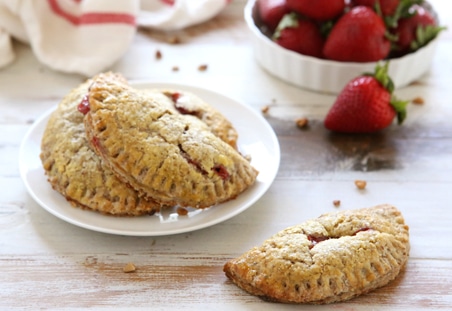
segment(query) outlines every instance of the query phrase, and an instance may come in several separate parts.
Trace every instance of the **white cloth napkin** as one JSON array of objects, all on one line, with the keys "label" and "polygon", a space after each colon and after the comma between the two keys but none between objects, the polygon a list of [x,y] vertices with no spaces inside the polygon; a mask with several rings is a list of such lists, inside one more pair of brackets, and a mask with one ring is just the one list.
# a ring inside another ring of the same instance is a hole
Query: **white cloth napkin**
[{"label": "white cloth napkin", "polygon": [[90,76],[104,70],[120,59],[129,47],[138,27],[144,27],[165,30],[175,30],[201,23],[217,15],[231,0],[0,0],[0,68],[8,65],[14,60],[15,56],[12,42],[12,38],[29,44],[39,61],[56,70]]}]

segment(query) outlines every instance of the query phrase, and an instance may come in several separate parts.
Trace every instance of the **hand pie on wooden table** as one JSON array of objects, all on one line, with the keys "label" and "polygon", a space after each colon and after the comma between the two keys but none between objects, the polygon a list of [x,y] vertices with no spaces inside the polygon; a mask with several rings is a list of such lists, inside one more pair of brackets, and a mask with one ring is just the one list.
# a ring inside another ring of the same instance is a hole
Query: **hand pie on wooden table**
[{"label": "hand pie on wooden table", "polygon": [[283,230],[268,239],[260,246],[253,248],[239,257],[231,260],[225,264],[224,269],[227,277],[244,290],[267,300],[286,303],[302,303],[323,304],[347,300],[385,285],[397,277],[406,264],[409,253],[409,230],[399,210],[389,205],[380,205],[375,207],[324,214],[320,217]]}]

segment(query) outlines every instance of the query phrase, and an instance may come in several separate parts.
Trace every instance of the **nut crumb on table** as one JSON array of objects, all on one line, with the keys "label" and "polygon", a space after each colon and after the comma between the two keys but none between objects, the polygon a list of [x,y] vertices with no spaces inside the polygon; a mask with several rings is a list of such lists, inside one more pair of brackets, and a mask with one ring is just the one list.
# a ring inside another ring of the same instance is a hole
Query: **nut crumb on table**
[{"label": "nut crumb on table", "polygon": [[424,99],[421,97],[415,97],[412,101],[413,104],[417,104],[420,105],[424,104]]},{"label": "nut crumb on table", "polygon": [[208,69],[208,65],[206,64],[202,64],[198,66],[198,70],[201,71],[206,71]]},{"label": "nut crumb on table", "polygon": [[169,37],[167,40],[168,43],[171,44],[177,44],[181,43],[181,41],[179,37],[177,36],[171,36],[173,37]]},{"label": "nut crumb on table", "polygon": [[158,60],[160,60],[162,57],[162,52],[160,50],[156,50],[155,54],[155,58]]},{"label": "nut crumb on table", "polygon": [[136,270],[136,268],[134,264],[130,262],[126,264],[123,268],[123,272],[128,273],[135,272]]},{"label": "nut crumb on table", "polygon": [[333,200],[333,204],[335,207],[339,207],[341,203],[341,201],[339,200]]},{"label": "nut crumb on table", "polygon": [[303,117],[304,118],[299,118],[296,120],[296,124],[298,128],[305,128],[307,127],[309,122],[308,119]]},{"label": "nut crumb on table", "polygon": [[268,113],[270,108],[269,105],[266,105],[261,108],[261,112],[264,114]]},{"label": "nut crumb on table", "polygon": [[355,180],[355,184],[358,189],[362,190],[366,188],[367,182],[363,180]]}]

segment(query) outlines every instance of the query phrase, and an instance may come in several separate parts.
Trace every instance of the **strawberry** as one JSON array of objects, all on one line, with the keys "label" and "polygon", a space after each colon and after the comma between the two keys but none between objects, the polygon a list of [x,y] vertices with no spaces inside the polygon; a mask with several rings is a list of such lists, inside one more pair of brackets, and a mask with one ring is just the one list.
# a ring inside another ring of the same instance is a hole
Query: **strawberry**
[{"label": "strawberry", "polygon": [[315,23],[309,20],[298,17],[296,13],[292,12],[284,16],[277,28],[274,34],[273,39],[276,43],[285,48],[296,52],[302,54],[321,58],[324,41],[319,28]]},{"label": "strawberry", "polygon": [[439,32],[446,28],[437,26],[437,23],[432,14],[423,7],[418,5],[413,5],[410,9],[410,16],[399,20],[398,25],[394,33],[397,39],[395,43],[395,50],[397,54],[402,55],[416,50],[425,45],[437,36]]},{"label": "strawberry", "polygon": [[394,88],[393,83],[387,72],[388,71],[389,61],[382,66],[378,63],[373,74],[366,74],[356,77],[347,84],[338,96],[328,113],[324,121],[325,127],[332,131],[348,133],[372,133],[383,129],[389,126],[397,115],[398,123],[401,124],[406,116],[406,112],[405,108],[408,102],[398,100],[392,95]]},{"label": "strawberry", "polygon": [[376,8],[377,2],[383,16],[393,16],[396,11],[400,3],[400,0],[353,0],[354,5],[356,6],[363,5],[361,6],[366,6],[372,8]]},{"label": "strawberry", "polygon": [[341,15],[345,8],[345,0],[286,0],[288,7],[292,10],[309,18],[319,21],[325,21],[333,19]]},{"label": "strawberry", "polygon": [[340,61],[361,62],[368,62],[377,61],[386,58],[390,51],[391,45],[386,36],[386,28],[384,22],[381,17],[374,12],[371,8],[364,6],[358,6],[353,8],[342,16],[340,18],[333,27],[326,40],[323,50],[324,56],[328,59]]},{"label": "strawberry", "polygon": [[353,0],[354,6],[361,5],[367,6],[373,8],[377,13],[383,17],[385,23],[388,28],[393,28],[397,27],[398,21],[401,17],[406,17],[411,15],[408,11],[413,5],[422,3],[424,0]]},{"label": "strawberry", "polygon": [[284,15],[290,12],[290,11],[286,4],[286,0],[257,0],[256,4],[257,8],[258,15],[263,23],[267,26],[272,33],[273,33],[280,21]]}]

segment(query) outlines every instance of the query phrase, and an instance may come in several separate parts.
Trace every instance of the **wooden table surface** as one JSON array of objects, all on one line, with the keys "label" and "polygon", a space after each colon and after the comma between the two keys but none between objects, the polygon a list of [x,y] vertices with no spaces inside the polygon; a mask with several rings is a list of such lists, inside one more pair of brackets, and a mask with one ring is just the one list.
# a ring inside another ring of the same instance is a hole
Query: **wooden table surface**
[{"label": "wooden table surface", "polygon": [[[372,135],[334,135],[323,128],[322,120],[336,97],[293,87],[269,75],[254,60],[248,29],[243,19],[244,0],[235,0],[216,19],[175,33],[140,31],[126,54],[111,70],[121,72],[130,80],[185,83],[199,86],[236,98],[259,112],[264,105],[271,105],[266,118],[277,134],[281,150],[281,163],[276,179],[264,196],[244,212],[224,222],[201,230],[168,236],[148,237],[123,236],[95,232],[72,225],[52,215],[37,204],[28,193],[20,176],[18,159],[20,144],[33,122],[45,111],[56,104],[71,89],[85,79],[81,76],[56,72],[39,63],[28,46],[16,42],[17,61],[0,71],[0,310],[83,309],[103,310],[107,309],[250,310],[452,310],[452,127],[452,37],[447,30],[441,35],[431,70],[412,85],[395,91],[397,96],[408,99],[420,97],[426,101],[421,105],[410,104],[406,123]],[[347,302],[323,306],[299,305],[283,305],[265,302],[241,290],[227,280],[222,270],[226,261],[241,254],[283,228],[302,222],[326,212],[372,206],[380,203],[391,203],[400,209],[410,227],[411,252],[407,267],[397,280],[385,287]],[[442,23],[452,29],[452,6],[449,1],[432,0]],[[295,119],[306,116],[310,121],[308,129],[301,130],[295,126]],[[353,183],[357,179],[367,180],[366,191],[358,191]],[[138,269],[133,273],[123,273],[123,266],[132,261]],[[168,43],[175,35],[181,40],[180,44]],[[155,58],[156,50],[161,50],[163,57],[160,61]],[[198,71],[198,65],[208,64],[207,71]],[[333,200],[341,200],[340,208],[334,207]]]}]

